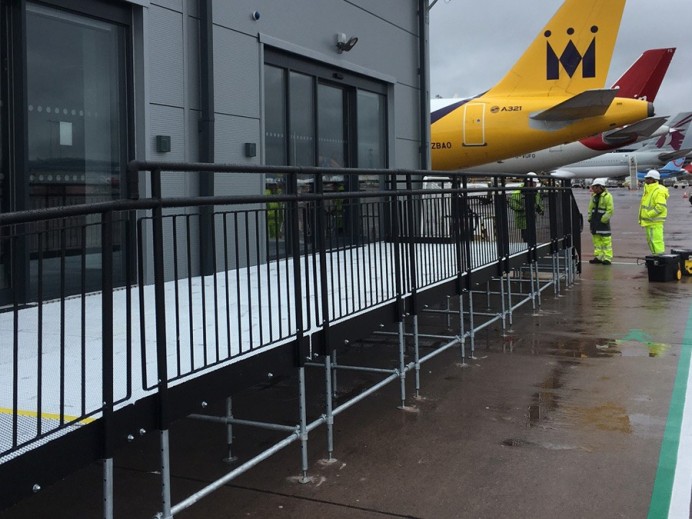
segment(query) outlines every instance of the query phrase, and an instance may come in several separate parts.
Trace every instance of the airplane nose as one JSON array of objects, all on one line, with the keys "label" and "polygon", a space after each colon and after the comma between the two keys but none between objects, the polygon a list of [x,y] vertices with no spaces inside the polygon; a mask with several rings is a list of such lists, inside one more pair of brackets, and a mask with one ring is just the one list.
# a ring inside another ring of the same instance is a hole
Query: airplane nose
[{"label": "airplane nose", "polygon": [[648,117],[651,117],[655,115],[655,113],[654,106],[652,102],[648,102]]}]

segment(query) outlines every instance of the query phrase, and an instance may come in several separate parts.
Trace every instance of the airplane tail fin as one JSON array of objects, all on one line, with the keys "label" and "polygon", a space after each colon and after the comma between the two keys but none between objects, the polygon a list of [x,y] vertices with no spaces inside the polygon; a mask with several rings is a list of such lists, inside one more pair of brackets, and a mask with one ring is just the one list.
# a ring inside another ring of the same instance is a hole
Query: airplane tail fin
[{"label": "airplane tail fin", "polygon": [[591,89],[600,89],[604,87],[626,0],[566,0],[512,68],[486,95],[519,96],[535,95],[550,96],[572,96]]},{"label": "airplane tail fin", "polygon": [[618,89],[617,97],[643,99],[650,101],[654,101],[659,89],[676,49],[674,48],[663,48],[661,49],[653,49],[645,51],[638,59],[614,84],[612,88]]},{"label": "airplane tail fin", "polygon": [[663,171],[667,172],[678,173],[683,172],[682,166],[684,165],[685,159],[683,156],[682,158],[678,158],[670,161],[663,166],[664,167],[658,168],[659,172]]},{"label": "airplane tail fin", "polygon": [[670,129],[669,132],[643,147],[643,149],[664,149],[671,148],[676,151],[680,150],[685,140],[688,145],[692,139],[688,130],[692,119],[692,112],[682,112],[668,121],[667,125]]}]

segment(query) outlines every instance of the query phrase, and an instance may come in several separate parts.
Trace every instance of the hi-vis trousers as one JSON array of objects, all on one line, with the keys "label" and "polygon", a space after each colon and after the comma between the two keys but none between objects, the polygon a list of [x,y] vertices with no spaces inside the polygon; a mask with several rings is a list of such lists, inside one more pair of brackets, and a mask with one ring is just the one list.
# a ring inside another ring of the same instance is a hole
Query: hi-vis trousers
[{"label": "hi-vis trousers", "polygon": [[663,222],[655,223],[644,228],[646,232],[647,241],[650,251],[654,254],[663,254],[665,251]]},{"label": "hi-vis trousers", "polygon": [[592,234],[592,239],[594,250],[594,257],[602,261],[612,261],[613,256],[612,243],[612,235]]}]

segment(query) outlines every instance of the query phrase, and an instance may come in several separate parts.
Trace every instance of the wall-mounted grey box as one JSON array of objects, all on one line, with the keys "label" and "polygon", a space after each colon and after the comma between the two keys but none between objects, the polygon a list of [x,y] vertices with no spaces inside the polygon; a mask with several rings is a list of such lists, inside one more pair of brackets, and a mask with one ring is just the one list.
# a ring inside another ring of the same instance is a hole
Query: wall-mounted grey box
[{"label": "wall-mounted grey box", "polygon": [[245,156],[248,157],[255,157],[256,155],[256,143],[245,143],[244,147],[245,149]]},{"label": "wall-mounted grey box", "polygon": [[158,135],[155,137],[156,145],[156,151],[160,153],[167,153],[171,151],[171,137],[167,135]]}]

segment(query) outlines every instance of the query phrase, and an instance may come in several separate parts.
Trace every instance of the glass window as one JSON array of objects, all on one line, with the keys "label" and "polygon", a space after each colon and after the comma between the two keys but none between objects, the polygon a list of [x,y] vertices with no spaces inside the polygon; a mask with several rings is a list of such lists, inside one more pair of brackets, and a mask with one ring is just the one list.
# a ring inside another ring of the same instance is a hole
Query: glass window
[{"label": "glass window", "polygon": [[286,127],[286,93],[285,70],[274,66],[265,65],[264,83],[265,127],[265,161],[267,165],[287,165]]},{"label": "glass window", "polygon": [[[7,188],[9,176],[9,171],[7,149],[7,92],[7,81],[10,79],[3,74],[0,74],[0,213],[9,210],[8,201],[9,198]],[[0,291],[9,287],[9,254],[10,250],[8,241],[0,233]],[[3,39],[0,43],[0,61],[6,61],[7,43],[5,39],[9,33],[5,17],[5,9],[0,6],[0,33]]]},{"label": "glass window", "polygon": [[[26,14],[26,77],[27,171],[18,173],[17,182],[27,182],[29,209],[108,201],[121,198],[121,177],[127,158],[127,114],[126,27],[28,2]],[[99,288],[101,262],[99,217],[76,217],[66,221],[37,224],[35,230],[39,233],[30,242],[32,290],[36,290],[39,269],[37,250],[42,249],[43,290],[46,297],[53,297],[60,289],[60,270],[64,269],[68,292],[80,290],[80,272],[86,268],[86,290]],[[122,266],[123,257],[120,227],[116,221],[116,265]],[[67,257],[63,266],[61,256]]]},{"label": "glass window", "polygon": [[[387,136],[386,127],[386,119],[385,96],[367,91],[359,90],[357,96],[357,144],[358,168],[387,168],[386,143]],[[369,189],[376,190],[380,189],[379,176],[360,175],[360,189],[365,190]]]},{"label": "glass window", "polygon": [[386,168],[386,121],[385,96],[378,94],[359,90],[357,96],[357,124],[358,146],[358,167],[365,168]]},{"label": "glass window", "polygon": [[[267,165],[316,166],[322,168],[342,168],[347,167],[382,168],[387,167],[386,86],[376,81],[346,72],[335,73],[333,69],[296,57],[268,50],[265,55],[265,156]],[[378,208],[377,201],[370,202],[366,215],[360,216],[361,206],[353,198],[328,198],[325,203],[327,232],[331,247],[370,235],[365,220],[376,222]],[[326,172],[320,173],[324,192],[335,192],[379,189],[379,176],[351,176]],[[268,236],[275,242],[273,250],[280,250],[284,229],[281,214],[268,206]],[[314,211],[310,211],[310,204],[304,203],[298,223],[301,241],[310,237],[315,226]],[[298,192],[311,192],[316,188],[314,174],[304,174],[297,179]],[[279,192],[285,189],[282,175],[267,178],[266,193]],[[363,219],[362,232],[355,232]]]},{"label": "glass window", "polygon": [[310,76],[291,71],[290,76],[290,89],[289,93],[290,101],[290,143],[291,165],[306,166],[313,166],[315,162],[315,125],[314,78]]},{"label": "glass window", "polygon": [[346,143],[345,136],[344,92],[342,88],[321,84],[318,87],[318,151],[319,155],[318,166],[325,167],[347,167],[345,148]]},{"label": "glass window", "polygon": [[31,4],[27,4],[27,84],[28,162],[30,207],[35,208],[112,200],[120,197],[120,176],[126,156],[123,138],[126,115],[124,56],[124,29],[118,26]]}]

